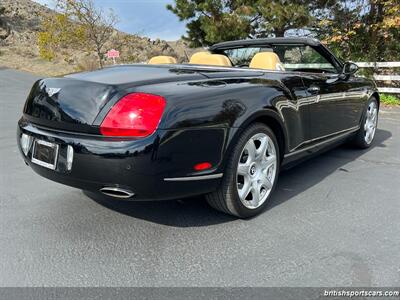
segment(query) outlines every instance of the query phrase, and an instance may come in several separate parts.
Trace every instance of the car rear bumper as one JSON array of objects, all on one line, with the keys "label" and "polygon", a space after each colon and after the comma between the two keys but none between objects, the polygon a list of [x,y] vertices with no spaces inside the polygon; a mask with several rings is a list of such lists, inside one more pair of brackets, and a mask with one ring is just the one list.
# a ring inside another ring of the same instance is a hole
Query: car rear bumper
[{"label": "car rear bumper", "polygon": [[[18,147],[26,163],[38,174],[53,181],[84,190],[97,192],[106,187],[121,189],[134,193],[128,200],[157,200],[174,199],[202,194],[214,191],[220,183],[222,176],[222,155],[226,137],[226,129],[182,130],[159,130],[151,136],[140,140],[113,139],[97,136],[57,131],[38,127],[22,118],[19,122],[17,132]],[[35,139],[41,140],[60,145],[55,171],[32,162],[32,148],[25,155],[21,147],[20,138],[23,133]],[[212,168],[205,171],[194,171],[193,165],[206,160],[212,164]],[[67,168],[67,146],[73,147],[73,160],[71,170]],[[204,141],[206,140],[210,142],[196,145],[196,141]]]}]

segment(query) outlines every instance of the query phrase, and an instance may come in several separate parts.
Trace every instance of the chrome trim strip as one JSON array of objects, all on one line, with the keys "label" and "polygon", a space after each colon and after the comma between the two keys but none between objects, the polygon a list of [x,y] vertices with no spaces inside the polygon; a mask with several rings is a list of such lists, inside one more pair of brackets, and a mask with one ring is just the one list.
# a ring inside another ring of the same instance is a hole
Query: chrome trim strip
[{"label": "chrome trim strip", "polygon": [[[313,148],[316,147],[323,145],[323,144],[332,142],[341,138],[345,137],[345,136],[355,132],[360,128],[360,126],[357,126],[350,128],[343,131],[340,131],[336,133],[325,136],[326,137],[336,134],[339,134],[334,136],[333,137],[320,142],[306,147],[302,149],[296,150],[287,154],[284,155],[284,158],[287,158],[291,156]],[[313,139],[306,142],[308,142],[316,140],[321,138],[316,138],[318,139]]]},{"label": "chrome trim strip", "polygon": [[326,135],[311,139],[305,141],[301,143],[293,149],[290,150],[293,151],[297,151],[296,149],[300,147],[304,144],[305,144],[318,140],[325,138],[327,138],[333,136],[333,138],[338,135],[342,133],[346,133],[355,130],[357,130],[361,127],[359,125],[346,129],[332,133]]},{"label": "chrome trim strip", "polygon": [[67,148],[67,169],[69,172],[72,168],[74,154],[74,150],[72,146],[70,145],[68,145]]},{"label": "chrome trim strip", "polygon": [[170,178],[164,178],[164,181],[190,181],[201,180],[214,179],[223,177],[223,173],[220,173],[216,174],[207,175],[197,176],[180,177]]}]

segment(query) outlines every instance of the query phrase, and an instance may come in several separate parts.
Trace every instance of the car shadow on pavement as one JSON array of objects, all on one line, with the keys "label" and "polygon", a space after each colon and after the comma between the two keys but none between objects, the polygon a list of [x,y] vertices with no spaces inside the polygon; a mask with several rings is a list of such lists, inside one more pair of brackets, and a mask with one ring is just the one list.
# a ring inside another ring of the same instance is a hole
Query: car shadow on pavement
[{"label": "car shadow on pavement", "polygon": [[376,148],[381,148],[388,147],[383,143],[393,135],[388,130],[377,129],[373,145],[367,149],[360,149],[349,143],[341,145],[325,152],[299,164],[292,168],[281,172],[278,184],[273,196],[273,200],[267,209],[270,209],[283,203],[322,181],[325,178],[335,172],[344,172],[351,175],[351,169],[346,167],[347,164],[358,159],[359,157]]},{"label": "car shadow on pavement", "polygon": [[[99,204],[107,208],[131,217],[169,226],[178,227],[195,227],[212,225],[235,221],[237,219],[228,215],[219,212],[209,207],[205,200],[202,196],[179,200],[138,202],[132,201],[124,201],[93,193],[88,192],[84,192],[84,194]],[[391,133],[385,130],[377,129],[373,146],[364,150],[356,149],[350,145],[345,144],[299,164],[299,165],[283,172],[280,175],[278,183],[270,204],[267,210],[271,210],[275,207],[289,200],[298,194],[317,184],[335,171],[345,172],[349,172],[344,166],[348,163],[355,160],[360,156],[377,147],[386,147],[384,142],[391,137]]]}]

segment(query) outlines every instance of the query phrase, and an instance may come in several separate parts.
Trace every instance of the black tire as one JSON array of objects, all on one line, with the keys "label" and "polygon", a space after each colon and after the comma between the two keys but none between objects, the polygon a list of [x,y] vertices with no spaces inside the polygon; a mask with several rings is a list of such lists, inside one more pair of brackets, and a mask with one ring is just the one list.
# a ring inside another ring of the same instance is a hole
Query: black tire
[{"label": "black tire", "polygon": [[371,141],[367,142],[365,136],[366,136],[366,132],[365,125],[367,119],[367,115],[370,105],[374,102],[376,106],[377,110],[376,123],[376,127],[378,123],[379,107],[377,99],[375,97],[371,97],[368,102],[365,109],[364,110],[362,120],[360,125],[360,129],[357,132],[357,133],[352,142],[357,147],[363,149],[369,148],[373,142],[375,136],[375,132],[374,131],[374,136]]},{"label": "black tire", "polygon": [[[232,151],[228,160],[221,184],[217,191],[211,193],[206,195],[206,199],[210,206],[222,212],[241,218],[250,218],[262,212],[267,207],[276,185],[279,173],[280,159],[279,147],[275,136],[272,130],[267,126],[261,123],[254,123],[244,130],[237,142],[233,147]],[[237,167],[244,148],[247,142],[258,133],[262,133],[267,134],[270,139],[273,143],[276,150],[276,167],[275,175],[271,190],[265,201],[260,207],[254,208],[247,208],[240,200],[237,189]]]}]

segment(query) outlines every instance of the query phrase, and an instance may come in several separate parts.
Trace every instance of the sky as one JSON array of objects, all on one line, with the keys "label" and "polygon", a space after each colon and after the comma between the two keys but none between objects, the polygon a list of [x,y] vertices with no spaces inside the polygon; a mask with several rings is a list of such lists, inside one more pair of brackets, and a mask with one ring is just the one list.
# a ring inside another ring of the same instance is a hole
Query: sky
[{"label": "sky", "polygon": [[[166,5],[175,2],[172,0],[94,0],[95,5],[105,9],[112,8],[119,18],[119,22],[116,27],[120,30],[128,33],[137,34],[155,39],[159,38],[161,39],[170,41],[179,39],[186,31],[184,23],[179,21],[178,17],[166,9]],[[33,0],[36,2],[46,5],[50,8],[54,7],[54,0]]]}]

